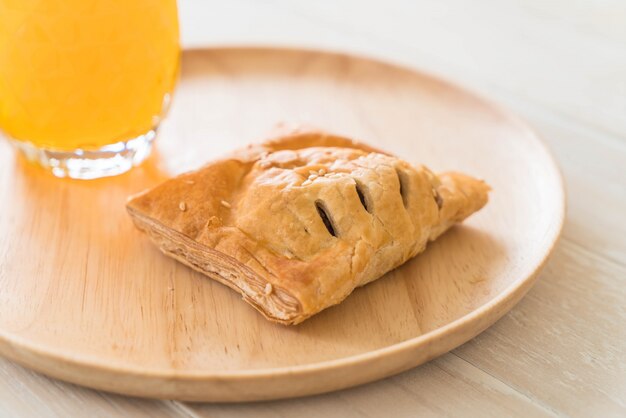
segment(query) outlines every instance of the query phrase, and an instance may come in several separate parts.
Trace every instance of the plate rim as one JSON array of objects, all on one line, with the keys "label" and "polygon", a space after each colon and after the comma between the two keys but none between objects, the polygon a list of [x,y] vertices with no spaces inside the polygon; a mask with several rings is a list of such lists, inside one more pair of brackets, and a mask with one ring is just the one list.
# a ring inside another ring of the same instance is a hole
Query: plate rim
[{"label": "plate rim", "polygon": [[[98,371],[144,379],[166,379],[170,381],[238,381],[261,378],[295,378],[356,366],[363,366],[416,349],[430,341],[456,333],[488,316],[500,307],[506,307],[500,312],[496,312],[486,325],[457,344],[452,349],[472,339],[494,323],[515,306],[534,284],[539,274],[554,251],[562,234],[565,221],[566,205],[566,192],[564,178],[551,150],[541,136],[524,120],[509,109],[473,90],[443,76],[387,58],[365,53],[328,48],[317,48],[308,46],[268,45],[251,43],[187,48],[181,51],[181,56],[208,52],[303,53],[329,55],[374,63],[411,73],[447,86],[493,110],[528,133],[528,139],[540,147],[552,172],[557,187],[552,191],[560,194],[553,199],[559,205],[553,215],[555,221],[547,232],[541,251],[542,257],[531,265],[530,272],[522,274],[493,298],[470,312],[442,326],[415,337],[383,347],[358,354],[305,364],[267,368],[222,371],[218,370],[180,370],[139,366],[123,363],[104,362],[92,355],[68,353],[62,350],[45,348],[22,337],[0,329],[0,354],[6,358],[53,377],[103,390],[116,392],[114,384],[104,387],[87,383],[88,379],[82,380],[69,378],[61,373],[52,372],[49,368],[35,366],[28,359],[34,357],[79,368],[85,372]],[[424,361],[418,361],[400,370],[382,373],[375,379],[362,379],[357,383],[342,385],[343,388],[371,381],[415,367]],[[286,398],[279,395],[267,397],[253,396],[242,400]],[[151,397],[162,397],[139,391],[135,395]],[[428,358],[432,358],[445,354],[449,349]],[[309,391],[309,395],[323,391]],[[117,393],[129,394],[129,390]]]}]

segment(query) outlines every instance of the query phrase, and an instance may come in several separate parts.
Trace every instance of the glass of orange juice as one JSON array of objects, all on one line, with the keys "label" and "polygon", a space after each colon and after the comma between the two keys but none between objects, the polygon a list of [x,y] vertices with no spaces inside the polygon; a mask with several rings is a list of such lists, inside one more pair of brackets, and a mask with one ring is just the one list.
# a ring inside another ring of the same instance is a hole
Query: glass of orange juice
[{"label": "glass of orange juice", "polygon": [[160,121],[166,111],[177,78],[180,56],[176,0],[0,0],[0,129],[27,157],[50,169],[55,176],[88,179],[119,174],[138,164],[148,156]]}]

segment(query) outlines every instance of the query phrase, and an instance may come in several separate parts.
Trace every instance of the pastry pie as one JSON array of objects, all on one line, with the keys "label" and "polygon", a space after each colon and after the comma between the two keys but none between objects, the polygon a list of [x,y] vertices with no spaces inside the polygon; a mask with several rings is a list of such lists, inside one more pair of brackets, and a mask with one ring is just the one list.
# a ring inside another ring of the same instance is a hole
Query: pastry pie
[{"label": "pastry pie", "polygon": [[486,204],[489,187],[484,182],[459,173],[452,172],[436,175],[424,167],[416,167],[396,157],[349,139],[318,132],[298,132],[239,150],[198,170],[180,175],[129,199],[127,209],[137,227],[148,234],[162,252],[239,292],[245,300],[270,320],[285,324],[297,324],[326,308],[341,302],[356,288],[379,278],[424,250],[427,243]]}]

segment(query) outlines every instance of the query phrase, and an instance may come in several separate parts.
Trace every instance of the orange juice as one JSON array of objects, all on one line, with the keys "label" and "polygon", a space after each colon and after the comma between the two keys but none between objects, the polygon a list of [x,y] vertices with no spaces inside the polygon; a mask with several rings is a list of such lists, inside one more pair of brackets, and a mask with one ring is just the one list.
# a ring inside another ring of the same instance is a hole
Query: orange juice
[{"label": "orange juice", "polygon": [[179,62],[179,45],[176,0],[0,0],[0,130],[14,140],[27,142],[34,147],[59,151],[94,150],[107,145],[130,140],[152,130],[157,124],[176,79]]}]

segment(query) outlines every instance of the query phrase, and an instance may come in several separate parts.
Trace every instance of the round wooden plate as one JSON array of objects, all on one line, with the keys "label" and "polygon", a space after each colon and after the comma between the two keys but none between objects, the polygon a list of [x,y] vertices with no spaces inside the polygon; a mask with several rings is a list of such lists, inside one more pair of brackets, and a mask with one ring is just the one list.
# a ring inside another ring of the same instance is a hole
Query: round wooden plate
[{"label": "round wooden plate", "polygon": [[[7,143],[0,143],[0,198],[3,203],[0,219],[0,354],[53,377],[100,389],[132,395],[206,401],[241,401],[299,396],[334,390],[378,379],[411,368],[446,352],[474,337],[501,317],[528,291],[560,234],[564,212],[564,193],[560,174],[545,146],[523,122],[464,90],[433,77],[372,60],[330,53],[267,49],[215,49],[184,52],[182,75],[168,120],[162,126],[155,154],[142,166],[120,177],[85,182],[57,179],[16,157]],[[162,255],[132,224],[124,209],[126,197],[177,173],[185,171],[245,143],[263,138],[278,122],[306,124],[366,141],[415,163],[425,163],[435,170],[455,169],[483,178],[494,188],[488,206],[429,246],[426,252],[377,281],[355,291],[347,300],[295,327],[270,324],[229,289]]]}]

